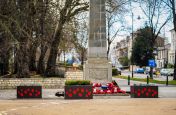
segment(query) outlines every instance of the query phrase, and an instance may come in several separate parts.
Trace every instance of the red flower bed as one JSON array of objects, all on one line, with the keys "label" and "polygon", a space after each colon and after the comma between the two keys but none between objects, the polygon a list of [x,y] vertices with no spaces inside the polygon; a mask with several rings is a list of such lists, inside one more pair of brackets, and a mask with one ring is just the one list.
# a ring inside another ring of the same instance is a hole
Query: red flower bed
[{"label": "red flower bed", "polygon": [[132,86],[130,87],[131,93],[131,97],[136,98],[158,98],[158,86],[142,86],[138,85],[140,86]]},{"label": "red flower bed", "polygon": [[40,86],[17,86],[17,98],[42,98],[42,87]]},{"label": "red flower bed", "polygon": [[65,86],[65,99],[92,99],[93,98],[92,91],[92,85],[74,85],[72,86]]}]

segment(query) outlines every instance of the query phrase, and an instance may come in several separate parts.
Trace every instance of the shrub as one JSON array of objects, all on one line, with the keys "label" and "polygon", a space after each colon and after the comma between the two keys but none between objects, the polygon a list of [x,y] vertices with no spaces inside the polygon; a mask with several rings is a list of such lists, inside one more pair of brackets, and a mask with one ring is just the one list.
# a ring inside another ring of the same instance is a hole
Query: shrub
[{"label": "shrub", "polygon": [[69,86],[68,85],[70,86],[71,85],[90,85],[92,83],[88,80],[69,80],[65,82],[65,85]]},{"label": "shrub", "polygon": [[118,72],[116,68],[112,68],[112,73],[113,77],[114,75],[118,75]]}]

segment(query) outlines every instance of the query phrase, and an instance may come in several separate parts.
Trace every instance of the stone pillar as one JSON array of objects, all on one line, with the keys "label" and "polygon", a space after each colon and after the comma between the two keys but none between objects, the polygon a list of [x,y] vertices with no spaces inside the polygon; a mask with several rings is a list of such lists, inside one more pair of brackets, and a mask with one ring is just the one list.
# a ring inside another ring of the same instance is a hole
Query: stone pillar
[{"label": "stone pillar", "polygon": [[107,60],[107,49],[106,30],[106,20],[105,1],[107,0],[90,0],[90,4],[89,21],[89,31],[88,50],[88,60],[85,62],[84,67],[84,79],[95,81],[112,81],[112,67],[111,63]]}]

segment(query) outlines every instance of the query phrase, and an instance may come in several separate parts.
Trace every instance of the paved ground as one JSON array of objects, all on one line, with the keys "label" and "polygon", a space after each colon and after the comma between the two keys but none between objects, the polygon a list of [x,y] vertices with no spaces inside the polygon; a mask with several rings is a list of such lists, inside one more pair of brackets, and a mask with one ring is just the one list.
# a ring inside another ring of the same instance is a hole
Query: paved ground
[{"label": "paved ground", "polygon": [[[159,84],[152,84],[154,85],[158,85],[159,87],[159,97],[162,98],[176,98],[176,86],[170,86],[172,85],[168,86]],[[0,100],[15,100],[16,98],[16,90],[0,90]],[[63,91],[63,89],[43,89],[43,99],[57,99],[59,98],[55,96],[55,93],[59,91]],[[120,87],[122,89],[126,91],[130,91],[130,86],[126,85],[128,84],[127,80],[123,79],[115,78],[112,79],[116,80]],[[131,85],[136,84],[147,84],[144,82],[131,81]],[[114,97],[100,97],[103,98],[115,98],[117,99],[122,97],[116,97],[112,96]],[[128,96],[124,97],[121,98],[131,98]],[[97,98],[99,97],[94,97]]]},{"label": "paved ground", "polygon": [[[43,89],[43,97],[42,99],[32,100],[24,100],[16,99],[16,90],[0,90],[0,115],[61,115],[83,115],[81,114],[88,115],[92,114],[99,115],[117,115],[115,114],[122,115],[175,115],[176,111],[176,86],[171,86],[159,85],[159,97],[161,98],[149,99],[138,99],[130,98],[130,96],[94,96],[94,100],[66,100],[65,101],[63,97],[56,97],[55,94],[58,91],[63,91],[63,89]],[[125,90],[127,91],[131,90],[127,84],[127,80],[116,78],[112,78],[117,81],[120,87]],[[147,84],[142,82],[141,82],[131,81],[131,84]],[[157,85],[159,84],[154,84]]]},{"label": "paved ground", "polygon": [[175,115],[176,111],[176,100],[174,99],[164,99],[158,98],[160,99],[103,99],[83,100],[59,100],[61,99],[53,100],[12,100],[0,101],[0,115],[108,115],[159,115]]}]

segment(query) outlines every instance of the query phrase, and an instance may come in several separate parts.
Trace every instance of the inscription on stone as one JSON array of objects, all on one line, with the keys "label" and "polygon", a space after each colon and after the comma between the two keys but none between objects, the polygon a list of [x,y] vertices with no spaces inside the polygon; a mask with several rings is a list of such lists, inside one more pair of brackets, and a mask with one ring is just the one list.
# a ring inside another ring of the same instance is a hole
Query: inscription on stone
[{"label": "inscription on stone", "polygon": [[89,76],[92,76],[90,77],[97,80],[108,79],[107,76],[108,78],[108,71],[105,67],[105,69],[100,68],[102,69],[97,68],[93,68],[92,70],[90,67],[89,72]]}]

